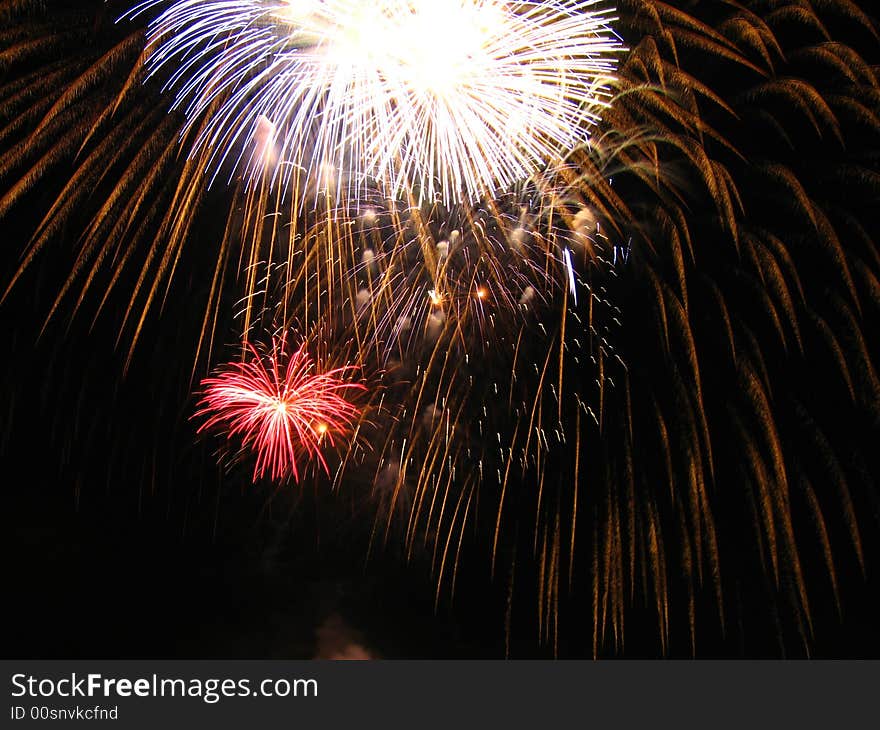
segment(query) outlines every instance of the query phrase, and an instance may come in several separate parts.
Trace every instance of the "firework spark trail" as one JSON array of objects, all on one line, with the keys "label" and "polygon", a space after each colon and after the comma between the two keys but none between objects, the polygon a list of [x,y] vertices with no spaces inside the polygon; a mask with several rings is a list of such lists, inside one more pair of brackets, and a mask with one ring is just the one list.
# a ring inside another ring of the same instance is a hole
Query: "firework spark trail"
[{"label": "firework spark trail", "polygon": [[[332,296],[318,278],[297,277],[298,285],[287,289],[288,314],[303,322],[317,319],[303,302],[324,298],[323,310],[335,323],[334,343],[347,342],[370,371],[383,371],[384,386],[373,394],[374,402],[383,399],[375,419],[383,424],[370,435],[375,467],[373,496],[377,503],[373,537],[383,543],[396,523],[409,555],[418,548],[434,555],[437,585],[454,575],[470,490],[489,487],[482,500],[489,505],[509,481],[533,480],[543,484],[543,471],[552,460],[565,461],[566,442],[573,440],[556,414],[575,408],[600,423],[601,391],[609,380],[609,366],[600,371],[595,363],[616,356],[609,328],[619,313],[608,300],[601,283],[614,273],[613,246],[594,226],[583,224],[580,205],[557,188],[549,198],[558,204],[556,215],[547,214],[547,200],[531,189],[507,196],[486,207],[387,210],[376,200],[367,211],[335,211],[332,224],[345,232],[337,248],[348,272]],[[574,398],[548,383],[558,383],[563,362],[579,384]],[[572,336],[569,340],[555,325],[560,307],[569,309]],[[497,506],[498,530],[508,530],[507,508],[502,495]],[[529,362],[548,363],[546,377],[531,372]],[[424,249],[437,251],[433,266],[422,253]],[[579,292],[577,297],[568,292],[573,276]],[[321,223],[307,235],[321,237]],[[303,242],[303,248],[316,252],[321,247]],[[548,512],[556,503],[546,500]]]},{"label": "firework spark trail", "polygon": [[[372,481],[372,488],[358,499],[375,505],[373,538],[384,545],[394,529],[410,554],[426,550],[434,562],[437,590],[454,580],[465,523],[477,513],[468,510],[471,491],[484,489],[483,503],[490,506],[498,496],[496,530],[508,534],[511,485],[526,479],[543,485],[543,472],[553,459],[565,461],[564,443],[572,439],[556,414],[572,405],[598,423],[602,404],[592,380],[601,391],[607,379],[593,364],[613,351],[608,328],[615,314],[601,289],[590,282],[613,274],[612,247],[572,192],[541,179],[480,206],[407,207],[373,198],[368,205],[323,210],[303,231],[296,245],[302,256],[291,273],[279,268],[271,300],[277,303],[254,318],[257,329],[287,326],[292,320],[322,329],[321,341],[383,383],[367,397],[371,424],[360,431],[370,453],[346,453],[342,468]],[[574,399],[547,383],[559,381],[563,350],[567,367],[582,373]],[[560,308],[569,308],[574,338],[567,342],[555,325]],[[343,271],[331,287],[317,269]],[[529,362],[548,362],[546,377],[531,372]],[[334,262],[326,266],[327,241],[332,235]],[[267,288],[262,283],[254,297],[262,302]],[[568,291],[574,276],[580,295]],[[547,513],[557,502],[545,500]],[[274,224],[288,226],[283,217]]]},{"label": "firework spark trail", "polygon": [[345,380],[353,368],[348,366],[315,373],[316,365],[303,346],[289,354],[286,339],[274,340],[270,351],[264,356],[250,345],[250,358],[227,365],[218,375],[203,380],[204,393],[195,417],[209,416],[198,432],[214,429],[225,431],[230,439],[241,438],[243,447],[256,453],[253,481],[266,477],[275,480],[292,478],[299,482],[300,468],[297,463],[301,456],[317,461],[328,474],[330,472],[320,448],[325,440],[333,447],[335,438],[347,432],[361,411],[346,397],[366,389],[364,385]]},{"label": "firework spark trail", "polygon": [[[382,224],[331,213],[349,179],[322,165],[318,182],[297,174],[293,195],[269,181],[296,169],[280,155],[288,127],[264,114],[230,147],[202,147],[179,173],[177,115],[158,124],[166,106],[140,85],[141,32],[80,33],[69,18],[90,19],[85,2],[54,18],[56,5],[24,0],[39,11],[4,26],[30,41],[4,51],[1,215],[21,211],[66,180],[15,277],[53,240],[85,231],[65,292],[83,280],[76,307],[110,279],[99,309],[120,302],[138,328],[148,310],[182,298],[168,285],[179,261],[195,282],[214,269],[195,368],[212,357],[214,338],[223,336],[232,300],[254,303],[234,332],[256,340],[269,319],[334,329],[317,343],[336,352],[335,362],[377,363],[391,371],[392,388],[372,388],[364,400],[379,401],[381,428],[366,429],[377,454],[350,449],[346,482],[363,486],[377,455],[376,477],[407,528],[408,549],[436,543],[440,577],[456,564],[464,520],[484,519],[496,541],[501,576],[516,519],[528,526],[527,550],[513,548],[518,571],[539,560],[543,637],[551,632],[560,574],[592,590],[592,624],[593,652],[623,648],[623,614],[642,599],[654,606],[662,651],[670,650],[676,613],[685,614],[695,652],[695,624],[706,624],[700,591],[712,590],[727,616],[740,578],[766,579],[766,603],[750,603],[746,613],[789,614],[802,634],[813,633],[797,551],[810,543],[808,513],[813,517],[839,609],[848,540],[862,570],[868,545],[859,533],[865,494],[843,458],[860,451],[862,415],[877,423],[878,387],[868,324],[877,312],[874,200],[859,159],[878,150],[876,48],[837,31],[843,21],[877,31],[857,13],[869,3],[747,4],[629,2],[617,27],[635,42],[615,86],[622,94],[602,115],[602,133],[570,155],[572,195],[588,209],[574,214],[573,230],[601,223],[621,248],[603,248],[613,263],[638,262],[622,287],[630,314],[619,345],[634,367],[615,394],[602,388],[612,364],[601,319],[621,325],[600,274],[586,291],[583,273],[596,248],[588,238],[571,241],[578,310],[568,309],[564,343],[556,331],[565,278],[540,279],[540,269],[510,268],[502,243],[536,242],[529,225],[505,215],[498,247],[476,235],[459,265],[449,230],[438,231],[432,205],[411,213],[427,221],[424,232],[407,222],[410,210],[372,213]],[[193,268],[188,232],[197,226],[207,168],[213,174],[260,173],[238,186],[215,266]],[[483,254],[507,289],[488,283],[488,305],[475,300],[467,286]],[[288,290],[276,308],[274,285],[260,267],[281,262]],[[510,271],[523,274],[519,305],[530,305],[527,317],[503,316],[520,286]],[[208,113],[188,126],[185,151],[213,121]],[[821,127],[848,145],[845,157],[825,137],[808,136]],[[229,35],[215,39],[217,57],[237,48]],[[529,512],[535,484],[544,488],[539,517]],[[35,45],[49,52],[37,73],[29,59]],[[816,354],[825,348],[838,366],[816,368]],[[436,266],[443,240],[453,252],[445,270]],[[811,40],[811,28],[826,28],[834,39]],[[443,317],[429,299],[439,281]],[[517,591],[529,590],[528,572],[517,572]],[[551,256],[544,268],[557,277],[560,258]],[[558,458],[560,433],[574,456]],[[506,327],[514,348],[495,346]],[[458,221],[448,227],[468,239],[468,227]],[[126,271],[138,279],[128,302]],[[538,462],[551,467],[546,480],[537,479]],[[405,209],[423,190],[394,202]],[[811,138],[822,153],[802,154]],[[315,151],[315,129],[301,137]],[[75,47],[58,44],[74,30]],[[215,107],[225,100],[221,75]],[[274,18],[252,27],[272,30]],[[116,424],[131,412],[119,406]],[[500,491],[498,512],[489,501]]]},{"label": "firework spark trail", "polygon": [[[620,44],[610,27],[613,11],[597,8],[597,0],[557,0],[539,3],[492,0],[320,0],[312,2],[253,0],[177,0],[152,22],[149,36],[151,73],[172,68],[166,87],[176,90],[175,106],[185,112],[188,130],[206,121],[194,144],[194,150],[209,149],[211,174],[215,177],[224,169],[243,172],[251,182],[261,179],[269,166],[273,180],[288,185],[296,171],[305,169],[313,175],[335,170],[335,184],[359,190],[366,178],[378,180],[394,198],[414,187],[420,200],[470,201],[516,182],[584,141],[609,99]],[[149,0],[132,8],[130,18],[165,4]]]}]

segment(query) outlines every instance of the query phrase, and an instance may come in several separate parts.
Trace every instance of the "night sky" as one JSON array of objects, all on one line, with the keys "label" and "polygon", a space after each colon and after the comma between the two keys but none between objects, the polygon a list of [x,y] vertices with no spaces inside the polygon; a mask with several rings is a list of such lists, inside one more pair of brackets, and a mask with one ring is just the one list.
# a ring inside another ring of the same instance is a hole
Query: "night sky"
[{"label": "night sky", "polygon": [[[126,2],[0,4],[0,211],[3,291],[16,278],[0,307],[6,349],[0,372],[0,451],[5,535],[6,654],[18,658],[306,658],[350,654],[394,658],[774,657],[873,658],[880,656],[880,498],[880,384],[876,369],[880,352],[880,43],[872,3],[745,3],[742,12],[715,2],[619,2],[616,28],[627,48],[619,70],[631,93],[609,110],[599,130],[633,142],[599,171],[613,184],[581,188],[569,208],[601,211],[602,227],[630,258],[610,266],[596,251],[579,252],[578,271],[621,314],[609,337],[626,366],[604,398],[602,427],[584,421],[577,469],[572,452],[577,397],[598,404],[597,373],[586,356],[574,364],[574,318],[560,336],[569,358],[559,414],[567,445],[547,448],[540,482],[534,469],[510,480],[495,576],[490,568],[499,492],[494,456],[481,457],[483,419],[516,442],[519,418],[502,398],[460,395],[462,420],[471,430],[457,466],[460,484],[488,465],[462,537],[453,593],[448,573],[437,594],[437,550],[447,535],[427,530],[408,551],[399,518],[383,538],[374,495],[380,467],[353,468],[334,493],[328,477],[311,473],[299,483],[253,482],[249,456],[229,462],[216,434],[199,434],[195,412],[200,378],[240,352],[242,279],[231,272],[216,295],[212,289],[220,242],[248,213],[235,184],[202,190],[170,279],[149,256],[165,211],[185,174],[186,154],[172,154],[130,229],[117,239],[113,226],[134,196],[124,171],[141,149],[176,149],[181,123],[156,81],[133,85],[114,116],[87,130],[115,100],[144,47],[135,42],[68,98],[88,68],[144,23],[113,24]],[[565,316],[559,293],[522,328],[525,358],[540,363]],[[477,393],[510,378],[510,361],[491,349],[454,353]],[[60,195],[74,201],[20,275],[21,262]],[[86,158],[117,129],[126,132],[79,185],[75,199],[65,188]],[[161,285],[137,335],[125,308],[145,306],[141,274]],[[213,353],[197,349],[209,300],[218,312]],[[656,575],[663,575],[668,615],[666,637],[658,629]],[[541,381],[542,411],[554,412],[558,395]],[[567,557],[569,510],[576,511],[578,542]],[[81,259],[94,222],[100,222],[98,249]],[[555,579],[555,614],[540,597]],[[541,560],[541,542],[555,561],[556,578]],[[94,280],[79,302],[85,274],[96,262]],[[538,389],[523,365],[520,387]],[[707,475],[702,493],[691,479],[696,470]],[[72,272],[79,277],[53,309]],[[119,192],[122,207],[102,207]]]}]

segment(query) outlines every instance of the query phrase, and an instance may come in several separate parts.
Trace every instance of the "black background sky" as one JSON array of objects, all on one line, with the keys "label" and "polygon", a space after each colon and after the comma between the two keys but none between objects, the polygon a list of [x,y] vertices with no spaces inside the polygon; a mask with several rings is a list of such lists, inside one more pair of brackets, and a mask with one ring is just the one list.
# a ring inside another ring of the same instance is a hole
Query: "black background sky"
[{"label": "black background sky", "polygon": [[[26,274],[0,309],[5,356],[0,367],[0,448],[4,534],[5,654],[18,657],[311,657],[318,651],[316,630],[332,615],[341,615],[359,641],[380,656],[434,657],[547,656],[551,650],[538,644],[532,605],[524,599],[512,607],[517,618],[511,646],[505,646],[506,590],[488,581],[483,563],[463,569],[453,602],[445,594],[435,610],[433,584],[422,563],[404,564],[393,547],[366,557],[370,525],[339,521],[339,512],[310,486],[298,491],[251,485],[241,472],[225,475],[214,465],[211,443],[196,438],[190,393],[191,333],[201,320],[200,303],[208,283],[196,273],[210,264],[210,243],[218,234],[227,200],[217,191],[207,203],[206,223],[193,236],[167,309],[150,319],[129,373],[121,378],[121,347],[115,345],[121,302],[115,300],[92,328],[91,310],[71,320],[64,313],[37,339],[45,316],[69,267],[72,237],[64,238]],[[877,521],[867,513],[863,527],[868,559],[868,577],[861,577],[851,561],[840,561],[844,615],[838,618],[830,594],[815,593],[815,657],[880,657]],[[767,618],[770,605],[757,603],[721,636],[708,605],[698,626],[698,656],[779,656],[779,642]],[[17,216],[2,223],[4,285],[8,281],[35,220],[53,195],[49,186],[37,190]],[[626,656],[657,656],[659,651],[649,611],[628,618]],[[559,650],[562,656],[589,656],[590,619],[568,614]],[[876,426],[854,428],[853,447],[876,467]],[[690,645],[674,640],[671,655],[687,656]],[[759,575],[750,586],[747,575],[742,592],[758,591]],[[820,388],[824,376],[817,364],[814,380]],[[871,349],[877,354],[876,330]]]}]

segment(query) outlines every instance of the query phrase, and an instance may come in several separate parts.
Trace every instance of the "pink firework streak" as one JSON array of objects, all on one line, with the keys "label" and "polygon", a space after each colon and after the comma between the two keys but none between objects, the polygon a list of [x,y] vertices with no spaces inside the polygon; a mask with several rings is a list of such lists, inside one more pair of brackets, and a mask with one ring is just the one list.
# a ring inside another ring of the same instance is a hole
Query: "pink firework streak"
[{"label": "pink firework streak", "polygon": [[279,341],[273,339],[271,351],[262,356],[253,346],[247,345],[251,356],[242,362],[228,363],[217,375],[202,381],[203,394],[195,417],[207,415],[208,419],[199,429],[199,433],[211,429],[225,431],[228,438],[242,437],[243,447],[256,453],[254,481],[268,475],[272,480],[282,480],[291,476],[299,482],[298,457],[303,455],[318,462],[328,474],[329,469],[320,449],[325,438],[333,447],[333,435],[346,433],[361,410],[345,398],[349,393],[366,390],[362,384],[350,382],[345,378],[356,366],[345,366],[322,373],[316,372],[316,364],[302,346],[288,356],[284,337]]}]

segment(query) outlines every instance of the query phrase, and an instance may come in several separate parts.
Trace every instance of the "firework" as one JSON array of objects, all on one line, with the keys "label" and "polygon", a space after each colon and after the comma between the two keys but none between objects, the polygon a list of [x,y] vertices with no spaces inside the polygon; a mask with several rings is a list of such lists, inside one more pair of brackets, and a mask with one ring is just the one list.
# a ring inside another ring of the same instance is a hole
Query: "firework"
[{"label": "firework", "polygon": [[334,439],[347,432],[360,411],[348,398],[366,387],[346,380],[352,368],[347,366],[320,372],[303,345],[289,353],[286,338],[272,341],[272,348],[263,356],[251,345],[246,360],[229,364],[216,375],[203,380],[203,396],[196,416],[209,416],[199,431],[220,428],[231,439],[240,439],[244,448],[254,453],[256,457],[253,480],[268,477],[274,480],[299,479],[301,470],[298,463],[303,456],[317,462],[327,472],[328,467],[321,450],[325,444],[334,445]]},{"label": "firework", "polygon": [[[294,171],[306,169],[330,186],[358,188],[367,177],[378,181],[395,197],[415,186],[420,200],[475,198],[530,176],[540,165],[583,142],[608,100],[619,44],[609,25],[614,19],[593,0],[556,0],[536,3],[493,0],[317,0],[309,3],[296,0],[174,1],[151,25],[149,66],[153,72],[172,68],[167,86],[176,90],[176,107],[185,111],[188,128],[202,125],[193,149],[208,149],[212,175],[240,170],[251,180],[260,180],[268,168],[273,179],[289,182]],[[152,0],[135,7],[133,15],[162,3]]]},{"label": "firework", "polygon": [[[146,51],[141,28],[100,26],[81,6],[23,1],[39,15],[5,25],[0,214],[12,231],[36,232],[14,279],[42,255],[73,255],[42,270],[64,272],[58,288],[78,307],[124,312],[119,333],[170,342],[199,341],[196,368],[208,367],[215,341],[293,326],[313,333],[334,362],[356,362],[384,384],[364,395],[373,425],[358,430],[359,450],[338,439],[337,483],[378,538],[403,537],[407,552],[427,550],[438,586],[454,587],[456,573],[474,564],[482,587],[490,554],[497,582],[509,577],[512,637],[534,636],[533,612],[518,610],[536,597],[543,642],[580,633],[563,653],[624,651],[625,624],[655,614],[655,632],[626,632],[626,651],[699,654],[717,631],[734,654],[752,631],[779,630],[781,651],[808,647],[828,624],[820,594],[830,588],[837,608],[846,610],[849,575],[870,569],[879,402],[875,340],[878,293],[876,175],[870,164],[880,147],[876,30],[857,2],[626,3],[614,25],[633,45],[614,71],[617,96],[590,137],[565,159],[565,184],[522,213],[498,191],[506,179],[490,170],[494,195],[454,206],[456,179],[436,161],[424,181],[406,139],[380,172],[376,137],[349,145],[341,123],[320,137],[322,118],[309,113],[342,99],[318,84],[298,119],[273,116],[258,95],[288,49],[309,54],[323,45],[314,18],[329,20],[319,31],[341,27],[331,12],[343,3],[224,3],[233,22],[245,6],[256,12],[246,30],[275,43],[280,53],[251,66],[243,25],[218,25],[214,46],[179,44],[183,3],[149,4],[153,35]],[[154,417],[170,431],[193,366],[190,354],[168,348],[134,359],[134,370],[163,374]],[[94,424],[93,451],[127,461],[129,413],[143,403],[143,390],[131,388],[130,399]],[[316,189],[358,185],[369,174],[382,179],[378,197],[309,197]],[[205,172],[245,180],[207,198]],[[313,178],[303,190],[261,184],[298,177],[297,159]],[[506,141],[471,162],[480,182]],[[156,93],[164,81],[174,87],[183,116],[166,114],[172,96]],[[159,440],[146,459],[175,458]],[[166,366],[170,358],[186,359],[183,375]],[[224,231],[203,225],[228,212]],[[314,460],[297,441],[298,467]],[[148,57],[154,83],[140,84]],[[161,304],[166,316],[141,329]],[[75,387],[56,401],[83,400]],[[195,13],[221,4],[189,2]],[[371,515],[371,484],[381,506]],[[208,302],[193,322],[193,302]],[[117,0],[110,17],[131,4]],[[411,52],[403,42],[387,53]]]}]

